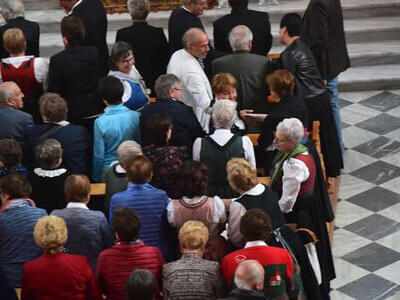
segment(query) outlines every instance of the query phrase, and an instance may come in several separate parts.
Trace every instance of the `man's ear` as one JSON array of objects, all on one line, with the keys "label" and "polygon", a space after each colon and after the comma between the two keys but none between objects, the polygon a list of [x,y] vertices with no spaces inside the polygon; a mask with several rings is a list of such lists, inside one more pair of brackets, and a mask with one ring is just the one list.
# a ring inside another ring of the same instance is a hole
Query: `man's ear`
[{"label": "man's ear", "polygon": [[62,39],[65,47],[68,47],[69,43],[68,44],[68,39],[64,36],[63,35]]}]

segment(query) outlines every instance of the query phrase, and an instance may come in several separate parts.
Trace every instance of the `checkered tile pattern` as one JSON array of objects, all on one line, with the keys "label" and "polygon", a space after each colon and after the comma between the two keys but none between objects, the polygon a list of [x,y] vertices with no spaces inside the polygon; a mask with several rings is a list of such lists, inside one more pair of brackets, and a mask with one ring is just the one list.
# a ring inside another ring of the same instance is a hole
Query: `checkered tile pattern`
[{"label": "checkered tile pattern", "polygon": [[333,290],[330,297],[335,300],[360,299],[364,300],[375,299],[400,299],[400,90],[396,91],[375,91],[343,93],[339,94],[343,127],[344,144],[347,149],[344,154],[345,166],[341,180],[337,210],[333,250],[337,274],[337,278],[332,283]]}]

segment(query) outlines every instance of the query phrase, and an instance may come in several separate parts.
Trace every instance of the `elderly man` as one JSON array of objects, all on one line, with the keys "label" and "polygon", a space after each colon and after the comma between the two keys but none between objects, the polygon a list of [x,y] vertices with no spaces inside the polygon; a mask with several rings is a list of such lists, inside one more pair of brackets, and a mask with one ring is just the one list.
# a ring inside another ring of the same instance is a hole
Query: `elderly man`
[{"label": "elderly man", "polygon": [[148,25],[146,21],[150,8],[150,4],[148,0],[130,0],[128,3],[128,7],[133,23],[131,26],[120,29],[117,32],[116,41],[124,41],[131,45],[135,58],[135,66],[143,77],[147,87],[152,90],[152,95],[154,95],[154,85],[156,80],[161,74],[165,74],[169,58],[169,50],[167,41],[162,28],[159,28]]},{"label": "elderly man", "polygon": [[329,295],[329,281],[335,278],[335,273],[329,240],[326,228],[326,223],[321,202],[317,195],[314,195],[314,190],[316,174],[316,167],[313,158],[306,147],[300,143],[301,139],[304,134],[304,128],[302,122],[295,118],[287,118],[278,124],[276,131],[274,142],[275,147],[279,151],[274,159],[273,164],[274,168],[271,174],[271,186],[278,194],[280,198],[279,203],[281,210],[284,214],[287,223],[296,223],[301,227],[307,227],[315,233],[319,241],[317,248],[318,259],[321,268],[322,278],[321,291],[325,300]]},{"label": "elderly man", "polygon": [[206,34],[203,30],[196,28],[191,28],[183,36],[182,41],[184,45],[184,49],[176,51],[172,56],[169,62],[167,72],[175,75],[182,81],[182,89],[181,100],[186,104],[191,106],[202,127],[205,132],[208,132],[209,128],[209,124],[210,116],[204,111],[209,107],[213,96],[211,87],[205,71],[203,69],[201,60],[205,58],[209,50],[209,41]]},{"label": "elderly man", "polygon": [[209,236],[208,228],[201,221],[188,221],[183,224],[179,231],[179,244],[182,255],[180,259],[174,262],[164,265],[162,276],[163,277],[164,299],[172,300],[181,299],[203,299],[214,300],[224,295],[224,287],[223,280],[218,262],[202,259]]},{"label": "elderly man", "polygon": [[36,222],[42,217],[47,215],[45,210],[35,207],[35,203],[29,199],[31,192],[31,187],[28,181],[21,174],[14,173],[5,177],[0,180],[0,188],[1,192],[0,196],[2,205],[0,209],[0,264],[4,271],[5,276],[9,285],[14,288],[22,287],[22,269],[24,263],[40,256],[43,252],[36,245],[33,239],[33,233]]},{"label": "elderly man", "polygon": [[238,83],[238,98],[237,98],[239,109],[251,109],[255,108],[257,101],[260,100],[266,103],[267,84],[266,86],[265,80],[268,70],[268,59],[264,56],[250,53],[253,43],[253,34],[247,26],[239,25],[232,29],[229,35],[229,41],[234,53],[232,54],[221,57],[213,61],[212,66],[213,74],[224,73],[231,73],[236,79]]},{"label": "elderly man", "polygon": [[235,271],[234,282],[237,288],[233,289],[231,293],[231,297],[225,298],[223,299],[227,300],[260,300],[267,299],[263,293],[264,283],[264,278],[265,272],[262,265],[256,260],[248,259],[250,260],[245,260],[240,263]]},{"label": "elderly man", "polygon": [[24,5],[22,0],[2,0],[2,13],[3,17],[7,23],[4,26],[0,27],[0,58],[8,57],[8,53],[6,51],[3,46],[3,34],[7,29],[14,28],[18,28],[22,30],[25,36],[27,44],[26,55],[32,55],[38,58],[39,54],[39,39],[40,31],[39,24],[25,19],[24,16]]},{"label": "elderly man", "polygon": [[[156,113],[166,113],[170,115],[173,120],[173,126],[172,135],[168,145],[177,146],[186,146],[190,154],[195,138],[204,136],[204,132],[191,107],[180,101],[182,89],[181,80],[173,74],[160,75],[155,84],[155,89],[157,97],[157,102],[145,106],[141,112],[141,128],[145,127],[143,125],[149,117]],[[144,140],[144,146],[149,144],[146,140],[146,136],[142,133],[142,137]]]},{"label": "elderly man", "polygon": [[101,0],[59,0],[60,5],[65,11],[68,16],[74,16],[79,18],[83,22],[86,35],[83,40],[83,45],[88,46],[93,46],[97,48],[98,54],[99,69],[100,69],[102,76],[108,73],[108,60],[109,52],[106,40],[107,26],[107,18],[105,9]]},{"label": "elderly man", "polygon": [[0,138],[12,138],[23,144],[26,142],[28,130],[34,125],[33,122],[32,116],[29,114],[20,110],[24,106],[23,99],[24,95],[19,87],[13,82],[10,81],[0,84]]},{"label": "elderly man", "polygon": [[267,12],[263,12],[251,10],[248,9],[248,0],[229,0],[228,3],[232,9],[231,13],[220,18],[213,23],[214,29],[214,44],[216,49],[223,52],[230,53],[235,50],[232,48],[228,39],[229,34],[234,27],[238,25],[246,25],[253,32],[254,36],[253,46],[250,51],[252,53],[266,56],[270,49],[272,44],[271,26],[269,20],[269,16]]}]

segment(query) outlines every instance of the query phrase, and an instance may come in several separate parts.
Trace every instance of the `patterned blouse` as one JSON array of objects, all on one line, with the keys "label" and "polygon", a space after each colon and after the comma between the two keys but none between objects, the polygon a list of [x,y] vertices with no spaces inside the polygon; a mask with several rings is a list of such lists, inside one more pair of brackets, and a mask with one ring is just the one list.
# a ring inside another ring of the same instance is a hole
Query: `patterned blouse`
[{"label": "patterned blouse", "polygon": [[149,145],[142,148],[144,155],[152,162],[153,166],[153,178],[151,184],[155,187],[163,190],[167,193],[170,198],[176,198],[175,191],[175,177],[178,170],[183,161],[189,159],[186,147],[167,146],[161,147],[157,147],[153,145]]}]

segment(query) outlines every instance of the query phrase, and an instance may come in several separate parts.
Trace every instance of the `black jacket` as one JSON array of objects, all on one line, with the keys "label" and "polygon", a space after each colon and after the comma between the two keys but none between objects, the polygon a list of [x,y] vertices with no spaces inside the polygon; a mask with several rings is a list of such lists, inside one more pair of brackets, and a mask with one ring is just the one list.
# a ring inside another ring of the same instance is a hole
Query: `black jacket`
[{"label": "black jacket", "polygon": [[311,0],[303,16],[303,24],[301,38],[310,48],[314,56],[323,79],[332,79],[345,70],[350,67],[350,60],[348,54],[346,43],[343,21],[342,9],[340,0]]},{"label": "black jacket", "polygon": [[102,111],[104,106],[97,93],[97,86],[100,76],[98,67],[98,57],[96,48],[84,46],[71,46],[56,54],[50,58],[48,91],[58,93],[67,101],[69,110],[68,115],[68,120],[74,122],[78,119],[96,114]]},{"label": "black jacket", "polygon": [[169,50],[167,41],[162,28],[153,27],[144,22],[135,22],[129,27],[123,28],[117,31],[116,41],[124,41],[131,45],[135,58],[135,66],[143,77],[146,83],[146,86],[153,91],[155,81],[160,75],[165,74],[169,58]]},{"label": "black jacket", "polygon": [[[194,141],[198,137],[204,137],[204,132],[200,124],[194,113],[192,108],[179,101],[175,101],[171,99],[163,98],[158,98],[156,102],[145,106],[141,112],[140,122],[142,130],[144,127],[144,123],[149,117],[155,113],[167,113],[172,117],[174,126],[172,132],[172,136],[169,145],[176,146],[186,146],[191,157],[191,151]],[[142,141],[144,146],[150,144],[146,140],[146,135],[142,132]]]},{"label": "black jacket", "polygon": [[85,29],[85,37],[83,45],[88,46],[93,46],[97,48],[98,54],[98,61],[100,65],[100,71],[102,75],[106,75],[108,72],[108,61],[109,53],[107,44],[106,40],[107,26],[107,19],[106,12],[103,5],[102,1],[98,0],[83,0],[83,2],[73,9],[71,16],[75,16],[81,19],[84,25]]},{"label": "black jacket", "polygon": [[[268,299],[263,292],[256,291],[252,290],[247,290],[238,288],[234,288],[236,289],[233,289],[230,295],[230,297],[226,298],[222,298],[225,300],[266,300]],[[223,299],[218,299],[221,300]]]},{"label": "black jacket", "polygon": [[228,39],[229,32],[237,25],[246,25],[253,32],[253,46],[250,53],[266,56],[270,49],[272,44],[271,26],[269,21],[269,17],[268,13],[244,9],[239,9],[237,10],[232,10],[231,14],[229,14],[220,18],[213,23],[214,27],[214,45],[216,50],[228,53],[233,53]]},{"label": "black jacket", "polygon": [[38,23],[26,20],[24,17],[18,17],[13,19],[9,19],[7,24],[3,25],[0,29],[0,58],[4,58],[9,56],[5,50],[3,44],[3,39],[2,37],[4,32],[8,29],[13,28],[17,28],[21,29],[24,33],[27,44],[26,55],[32,55],[38,58],[39,54],[39,41],[40,29]]},{"label": "black jacket", "polygon": [[296,95],[304,99],[308,99],[320,95],[326,90],[313,55],[308,47],[299,39],[297,39],[290,44],[281,54],[279,61],[278,67],[288,70],[294,75]]}]

